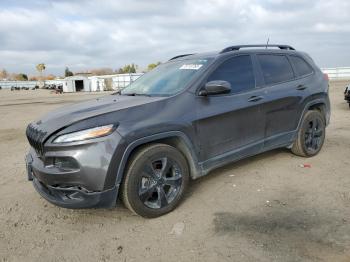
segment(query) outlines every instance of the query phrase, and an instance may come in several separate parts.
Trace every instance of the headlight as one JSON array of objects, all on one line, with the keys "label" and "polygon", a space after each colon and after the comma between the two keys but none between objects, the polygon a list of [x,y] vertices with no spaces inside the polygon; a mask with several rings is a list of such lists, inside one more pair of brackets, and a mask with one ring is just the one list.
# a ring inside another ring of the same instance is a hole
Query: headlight
[{"label": "headlight", "polygon": [[114,130],[114,124],[109,124],[111,125],[101,126],[84,130],[71,133],[58,136],[56,139],[54,139],[53,143],[64,143],[80,141],[105,136],[113,132]]}]

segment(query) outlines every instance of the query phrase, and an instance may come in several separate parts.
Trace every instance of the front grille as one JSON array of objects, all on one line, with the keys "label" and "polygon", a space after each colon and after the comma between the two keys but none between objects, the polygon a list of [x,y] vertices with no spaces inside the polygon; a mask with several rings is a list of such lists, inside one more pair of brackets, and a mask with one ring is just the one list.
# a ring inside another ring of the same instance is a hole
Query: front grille
[{"label": "front grille", "polygon": [[26,135],[28,140],[30,144],[35,150],[39,156],[42,156],[44,153],[44,148],[43,143],[44,138],[47,133],[35,127],[33,124],[29,124],[26,130]]}]

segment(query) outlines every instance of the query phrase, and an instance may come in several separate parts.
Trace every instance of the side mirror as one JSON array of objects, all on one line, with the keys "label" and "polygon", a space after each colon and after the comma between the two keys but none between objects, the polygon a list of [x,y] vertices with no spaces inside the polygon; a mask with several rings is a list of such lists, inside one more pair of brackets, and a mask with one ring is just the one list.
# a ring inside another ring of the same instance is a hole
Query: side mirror
[{"label": "side mirror", "polygon": [[214,80],[216,81],[211,81],[206,83],[204,87],[200,90],[199,95],[200,96],[216,95],[221,94],[225,94],[230,93],[231,89],[231,85],[229,82],[220,80]]}]

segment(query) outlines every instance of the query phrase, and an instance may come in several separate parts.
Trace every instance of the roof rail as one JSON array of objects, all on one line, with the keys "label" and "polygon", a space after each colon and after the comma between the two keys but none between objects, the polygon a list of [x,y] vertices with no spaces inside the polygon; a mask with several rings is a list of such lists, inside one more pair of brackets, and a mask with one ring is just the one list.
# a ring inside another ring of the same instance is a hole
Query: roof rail
[{"label": "roof rail", "polygon": [[242,48],[252,48],[256,47],[267,48],[265,49],[272,47],[278,47],[279,49],[286,50],[295,50],[294,48],[288,45],[271,45],[262,44],[258,45],[239,45],[227,47],[220,52],[221,53],[223,53],[233,51],[237,51],[241,49]]},{"label": "roof rail", "polygon": [[185,57],[185,56],[194,55],[192,54],[184,54],[180,55],[173,57],[170,59],[169,60],[169,61],[174,60],[178,58]]}]

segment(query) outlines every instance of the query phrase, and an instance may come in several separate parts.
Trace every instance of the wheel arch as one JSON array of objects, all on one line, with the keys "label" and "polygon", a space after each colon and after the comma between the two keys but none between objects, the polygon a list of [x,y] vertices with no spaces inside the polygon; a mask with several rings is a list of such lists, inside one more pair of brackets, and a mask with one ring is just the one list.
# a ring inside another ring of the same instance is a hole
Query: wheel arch
[{"label": "wheel arch", "polygon": [[320,112],[323,115],[325,123],[326,121],[326,106],[325,102],[318,102],[313,104],[312,104],[308,107],[308,111],[312,110],[316,110]]},{"label": "wheel arch", "polygon": [[325,99],[320,98],[308,102],[304,107],[304,108],[300,116],[298,123],[297,130],[299,130],[303,118],[306,113],[307,112],[311,110],[316,110],[320,112],[323,115],[326,125],[328,124],[327,113],[327,103],[325,100]]},{"label": "wheel arch", "polygon": [[118,168],[116,180],[116,184],[120,184],[122,182],[127,165],[130,158],[137,150],[146,145],[157,143],[167,144],[174,147],[180,151],[184,156],[188,164],[190,171],[190,175],[193,180],[201,175],[201,170],[198,164],[198,159],[193,145],[189,138],[183,132],[177,131],[171,131],[141,138],[136,140],[129,144],[123,154],[120,164]]}]

